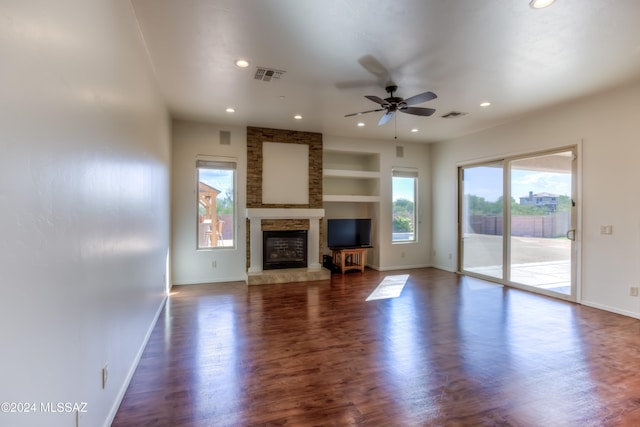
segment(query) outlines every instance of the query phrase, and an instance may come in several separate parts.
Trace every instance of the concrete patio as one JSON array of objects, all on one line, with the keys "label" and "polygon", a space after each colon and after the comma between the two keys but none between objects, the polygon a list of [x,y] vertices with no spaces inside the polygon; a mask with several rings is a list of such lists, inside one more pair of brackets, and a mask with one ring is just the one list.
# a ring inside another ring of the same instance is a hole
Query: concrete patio
[{"label": "concrete patio", "polygon": [[[511,258],[510,281],[512,282],[566,294],[570,294],[571,277],[571,243],[568,239],[560,238],[543,238],[517,237],[513,236],[511,240]],[[466,234],[464,239],[463,270],[496,278],[502,278],[502,236],[474,234]]]}]

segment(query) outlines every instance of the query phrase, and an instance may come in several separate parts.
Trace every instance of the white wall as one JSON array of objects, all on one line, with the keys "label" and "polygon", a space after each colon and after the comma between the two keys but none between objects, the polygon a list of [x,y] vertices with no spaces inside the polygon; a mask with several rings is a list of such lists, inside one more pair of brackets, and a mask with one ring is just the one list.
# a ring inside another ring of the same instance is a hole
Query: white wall
[{"label": "white wall", "polygon": [[[246,280],[246,226],[245,222],[246,200],[246,128],[242,127],[225,126],[176,120],[172,128],[172,232],[173,284],[191,284],[242,280]],[[220,248],[200,250],[196,249],[197,196],[196,192],[197,174],[195,163],[197,155],[229,157],[237,159],[236,181],[237,185],[236,218],[236,241],[235,248]],[[230,145],[221,145],[219,135],[220,130],[230,131]]]},{"label": "white wall", "polygon": [[[0,92],[0,318],[2,329],[0,360],[0,402],[34,402],[38,412],[27,414],[0,413],[0,426],[76,426],[75,413],[41,413],[40,402],[87,402],[86,413],[80,413],[79,426],[96,426],[109,424],[166,293],[164,278],[169,240],[169,191],[170,121],[156,88],[130,2],[104,0],[28,1],[3,0],[0,24],[0,50],[2,57]],[[101,371],[108,364],[108,385],[102,390]]]},{"label": "white wall", "polygon": [[[190,284],[246,280],[246,227],[243,219],[246,206],[246,128],[179,120],[174,120],[172,130],[172,256],[173,284]],[[379,225],[379,233],[373,243],[375,247],[367,256],[367,264],[382,270],[429,266],[431,249],[430,202],[431,192],[429,164],[429,149],[428,145],[386,141],[350,139],[323,135],[323,145],[325,149],[350,151],[380,152],[382,178],[380,184],[381,202],[376,204],[325,202],[326,218],[363,217],[372,217],[374,225]],[[196,179],[195,160],[198,155],[230,157],[238,159],[237,182],[237,208],[238,212],[236,249],[196,250],[195,222],[196,218]],[[419,190],[420,236],[418,243],[391,244],[391,170],[393,166],[418,167],[420,181]],[[231,145],[219,144],[219,133],[222,129],[231,132]],[[396,145],[404,146],[404,158],[396,158]]]},{"label": "white wall", "polygon": [[[374,248],[369,250],[367,261],[372,267],[384,270],[430,266],[431,242],[431,220],[430,149],[428,145],[389,140],[371,140],[347,138],[328,135],[323,135],[323,149],[357,152],[380,153],[380,203],[369,206],[368,210],[373,218],[373,223],[379,226],[378,240],[373,242]],[[414,243],[392,244],[392,202],[391,198],[392,184],[392,170],[393,166],[399,166],[417,168],[419,176],[418,194],[419,239]],[[351,203],[338,207],[338,202],[325,203],[326,218],[344,218],[352,208],[355,215],[361,215],[363,208],[357,203]],[[404,157],[396,158],[396,147],[399,145],[404,147]]]},{"label": "white wall", "polygon": [[[436,252],[433,265],[454,271],[457,248],[457,188],[456,163],[573,144],[582,140],[582,196],[578,201],[582,214],[582,229],[578,230],[582,249],[582,303],[640,318],[640,299],[629,296],[629,286],[640,286],[640,194],[638,190],[640,146],[640,83],[634,83],[586,98],[544,110],[512,123],[454,140],[432,145],[431,157],[433,172],[433,248]],[[614,235],[599,235],[600,225],[613,224]],[[448,259],[448,253],[453,254],[453,259]]]}]

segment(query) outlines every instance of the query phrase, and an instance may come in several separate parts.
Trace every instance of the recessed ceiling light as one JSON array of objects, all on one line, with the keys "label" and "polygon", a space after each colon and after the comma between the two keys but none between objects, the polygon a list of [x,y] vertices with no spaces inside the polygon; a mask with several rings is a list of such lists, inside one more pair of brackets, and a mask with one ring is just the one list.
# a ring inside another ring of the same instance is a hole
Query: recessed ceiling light
[{"label": "recessed ceiling light", "polygon": [[365,125],[365,123],[363,122],[358,122],[357,125],[359,127],[364,127]]},{"label": "recessed ceiling light", "polygon": [[235,109],[231,107],[227,107],[225,111],[228,113],[234,113],[235,111]]},{"label": "recessed ceiling light", "polygon": [[492,105],[492,103],[488,101],[487,101],[480,103],[480,106],[483,107],[488,107]]},{"label": "recessed ceiling light", "polygon": [[555,2],[555,0],[531,0],[530,5],[531,8],[536,9],[541,9],[545,8],[549,6]]},{"label": "recessed ceiling light", "polygon": [[418,132],[418,129],[416,128],[414,128],[410,130],[412,131],[410,132],[414,133]]},{"label": "recessed ceiling light", "polygon": [[302,118],[302,116],[298,114],[299,115],[295,115],[294,118],[294,119],[299,120],[303,119]]},{"label": "recessed ceiling light", "polygon": [[235,61],[235,65],[241,68],[245,68],[249,66],[249,62],[243,59],[239,59]]}]

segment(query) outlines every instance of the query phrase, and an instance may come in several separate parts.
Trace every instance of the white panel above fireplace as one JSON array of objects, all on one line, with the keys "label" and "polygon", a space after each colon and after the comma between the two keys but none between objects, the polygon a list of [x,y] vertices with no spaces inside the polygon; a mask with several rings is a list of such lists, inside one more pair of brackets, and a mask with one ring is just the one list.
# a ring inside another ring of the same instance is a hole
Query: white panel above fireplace
[{"label": "white panel above fireplace", "polygon": [[263,168],[262,175],[262,204],[295,204],[309,205],[309,146],[305,144],[299,144],[268,142],[263,142],[262,147]]}]

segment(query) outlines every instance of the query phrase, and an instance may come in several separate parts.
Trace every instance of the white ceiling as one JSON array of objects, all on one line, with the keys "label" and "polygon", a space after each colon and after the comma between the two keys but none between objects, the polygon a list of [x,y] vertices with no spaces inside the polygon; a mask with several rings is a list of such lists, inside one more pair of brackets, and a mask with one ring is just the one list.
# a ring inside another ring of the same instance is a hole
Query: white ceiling
[{"label": "white ceiling", "polygon": [[[172,116],[239,126],[259,126],[318,132],[327,134],[392,140],[397,129],[398,139],[429,142],[452,138],[502,123],[526,113],[601,90],[640,77],[640,0],[559,0],[547,9],[533,10],[525,0],[131,0],[161,88]],[[363,96],[372,94],[385,99],[384,83],[358,62],[363,57],[373,58],[385,67],[399,88],[396,95],[406,98],[425,91],[434,91],[439,98],[416,106],[436,108],[434,116],[422,117],[396,112],[396,121],[378,127],[381,112],[346,118],[346,114],[375,109],[378,105]],[[253,79],[257,66],[286,71],[279,80],[268,82]],[[440,117],[453,110],[469,113],[454,120]],[[241,57],[251,63],[247,69],[237,68],[233,62]],[[489,100],[494,105],[481,109],[479,103]],[[236,108],[234,114],[225,113],[227,107]],[[365,121],[366,127],[356,127],[357,121]],[[293,120],[295,113],[303,116],[303,120]]]}]

